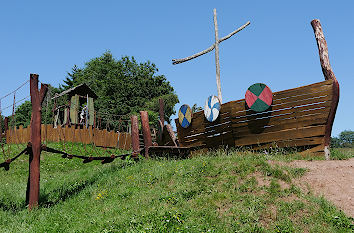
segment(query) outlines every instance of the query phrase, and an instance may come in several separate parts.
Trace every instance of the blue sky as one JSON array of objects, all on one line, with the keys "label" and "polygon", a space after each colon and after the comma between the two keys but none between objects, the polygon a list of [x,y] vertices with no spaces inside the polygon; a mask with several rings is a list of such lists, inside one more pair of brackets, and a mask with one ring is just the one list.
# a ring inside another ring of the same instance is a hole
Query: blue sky
[{"label": "blue sky", "polygon": [[[331,64],[341,88],[340,101],[332,133],[334,137],[347,128],[353,130],[354,68],[354,1],[349,1],[177,1],[62,1],[1,1],[0,6],[0,59],[1,73],[0,96],[4,95],[28,79],[30,73],[38,73],[42,82],[58,86],[75,64],[81,67],[92,58],[103,55],[109,49],[118,60],[123,55],[134,56],[140,63],[149,60],[157,65],[160,74],[164,74],[175,90],[181,102],[176,107],[176,111],[183,104],[204,106],[205,99],[212,94],[217,95],[215,76],[214,51],[191,61],[177,65],[172,65],[171,60],[188,56],[205,49],[214,43],[213,8],[217,8],[219,31],[219,37],[223,37],[248,21],[251,21],[251,25],[220,45],[221,84],[224,102],[244,98],[245,92],[250,85],[257,82],[266,83],[274,92],[317,82],[324,80],[319,61],[317,48],[310,21],[315,18],[320,19],[328,45]],[[16,99],[29,95],[29,88],[19,90]],[[12,102],[13,97],[2,100],[2,106],[5,107]]]}]

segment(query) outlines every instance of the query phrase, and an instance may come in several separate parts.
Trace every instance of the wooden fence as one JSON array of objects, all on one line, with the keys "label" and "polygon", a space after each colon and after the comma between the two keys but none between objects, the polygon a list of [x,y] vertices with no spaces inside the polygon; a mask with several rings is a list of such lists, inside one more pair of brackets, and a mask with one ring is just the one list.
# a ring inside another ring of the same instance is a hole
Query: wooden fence
[{"label": "wooden fence", "polygon": [[181,146],[196,147],[212,147],[220,145],[237,146],[250,146],[256,149],[268,148],[275,145],[279,147],[297,147],[302,146],[313,147],[313,152],[324,150],[324,143],[325,131],[333,99],[333,80],[325,81],[301,87],[273,93],[273,102],[271,108],[264,112],[257,113],[247,108],[244,99],[229,102],[221,105],[220,115],[217,120],[211,123],[206,120],[202,111],[194,114],[192,120],[191,125],[185,129],[181,127],[177,118],[176,123],[178,134],[178,138]]},{"label": "wooden fence", "polygon": [[[104,130],[94,129],[91,127],[82,129],[73,127],[59,127],[55,128],[51,125],[41,125],[41,131],[42,129],[41,138],[42,142],[46,141],[49,142],[73,142],[87,144],[94,144],[95,146],[106,147],[118,148],[127,150],[131,149],[131,134],[127,133],[122,133]],[[30,140],[30,127],[24,128],[20,125],[19,128],[13,129],[9,129],[6,133],[6,143],[11,144],[28,143]]]}]

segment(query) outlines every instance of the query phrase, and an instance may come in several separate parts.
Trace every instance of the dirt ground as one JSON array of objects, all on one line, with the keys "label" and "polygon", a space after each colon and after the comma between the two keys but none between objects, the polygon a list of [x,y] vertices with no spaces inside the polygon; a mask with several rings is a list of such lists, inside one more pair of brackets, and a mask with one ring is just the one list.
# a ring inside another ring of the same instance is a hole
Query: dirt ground
[{"label": "dirt ground", "polygon": [[291,162],[289,166],[308,168],[309,170],[306,174],[299,179],[299,186],[307,191],[309,186],[311,191],[316,195],[322,195],[343,211],[349,216],[354,217],[354,158],[347,160],[314,161],[299,160]]}]

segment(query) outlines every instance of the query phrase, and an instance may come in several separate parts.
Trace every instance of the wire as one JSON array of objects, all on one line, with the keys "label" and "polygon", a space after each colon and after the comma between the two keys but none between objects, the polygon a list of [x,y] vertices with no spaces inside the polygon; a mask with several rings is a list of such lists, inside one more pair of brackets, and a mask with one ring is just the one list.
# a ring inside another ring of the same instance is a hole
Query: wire
[{"label": "wire", "polygon": [[4,109],[5,110],[11,107],[15,104],[15,105],[19,103],[24,100],[25,100],[31,96],[29,95],[19,100],[13,104],[9,105],[4,108],[1,109],[1,113]]},{"label": "wire", "polygon": [[0,100],[1,100],[14,93],[29,82],[29,80],[27,80],[27,81],[18,87],[18,88],[11,92],[0,98]]}]

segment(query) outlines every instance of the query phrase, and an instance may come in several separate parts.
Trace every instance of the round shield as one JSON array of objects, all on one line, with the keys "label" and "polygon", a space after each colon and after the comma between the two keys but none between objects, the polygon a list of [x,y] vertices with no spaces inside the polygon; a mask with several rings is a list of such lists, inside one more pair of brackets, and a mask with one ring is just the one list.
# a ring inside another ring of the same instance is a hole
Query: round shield
[{"label": "round shield", "polygon": [[268,86],[262,83],[257,83],[252,85],[251,85],[246,92],[245,96],[245,100],[248,107],[254,111],[256,112],[260,112],[264,111],[268,109],[272,103],[273,99],[272,96],[272,92]]},{"label": "round shield", "polygon": [[219,115],[219,113],[221,106],[220,102],[218,98],[219,97],[213,96],[209,96],[206,101],[205,104],[204,110],[204,114],[206,118],[209,122],[212,122],[216,120]]},{"label": "round shield", "polygon": [[180,107],[178,115],[180,125],[184,128],[188,128],[191,123],[192,117],[192,111],[189,105],[185,104]]}]

